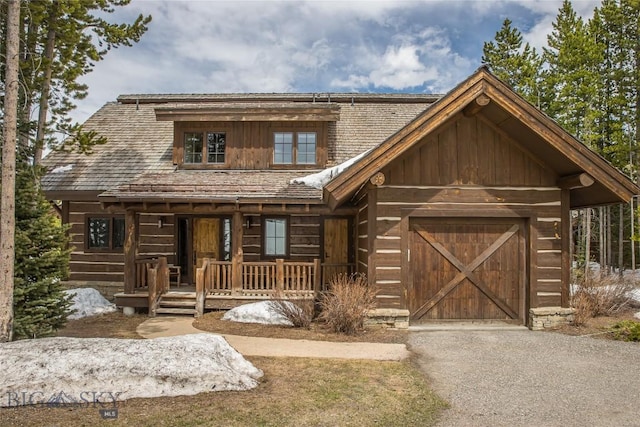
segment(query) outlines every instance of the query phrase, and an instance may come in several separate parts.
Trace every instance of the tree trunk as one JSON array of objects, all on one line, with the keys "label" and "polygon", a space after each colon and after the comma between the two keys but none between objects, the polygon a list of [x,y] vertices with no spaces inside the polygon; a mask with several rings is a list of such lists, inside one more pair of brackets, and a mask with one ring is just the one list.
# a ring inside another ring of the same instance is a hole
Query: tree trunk
[{"label": "tree trunk", "polygon": [[634,209],[634,199],[632,196],[630,203],[630,232],[631,262],[631,268],[634,272],[636,268],[635,255],[635,245],[634,236],[635,232],[634,228],[635,224]]},{"label": "tree trunk", "polygon": [[58,1],[53,1],[51,5],[48,26],[47,41],[44,54],[44,67],[45,65],[44,76],[40,96],[38,121],[37,126],[33,164],[38,166],[41,162],[43,153],[45,132],[47,119],[48,109],[49,95],[52,76],[52,68],[54,53],[56,32],[58,9]]},{"label": "tree trunk", "polygon": [[585,280],[588,280],[590,276],[590,265],[591,231],[591,209],[587,207],[585,215],[585,225],[584,229],[585,237]]},{"label": "tree trunk", "polygon": [[20,0],[8,0],[7,19],[6,54],[5,87],[4,118],[4,138],[2,150],[2,192],[0,206],[0,336],[0,342],[12,341],[13,336],[13,303],[15,248],[15,181],[16,159],[18,84],[19,50]]},{"label": "tree trunk", "polygon": [[619,213],[618,236],[618,262],[619,274],[621,278],[623,274],[624,264],[624,205],[619,203]]}]

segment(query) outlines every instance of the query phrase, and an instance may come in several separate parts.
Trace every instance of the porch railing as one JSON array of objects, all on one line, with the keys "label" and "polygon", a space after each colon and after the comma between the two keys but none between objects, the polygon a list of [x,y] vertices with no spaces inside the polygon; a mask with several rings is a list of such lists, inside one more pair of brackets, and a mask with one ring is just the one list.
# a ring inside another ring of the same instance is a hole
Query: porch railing
[{"label": "porch railing", "polygon": [[148,291],[148,299],[149,315],[154,316],[159,301],[161,296],[169,290],[169,270],[166,257],[159,257],[157,258],[143,258],[136,260],[136,279],[134,289],[146,288]]},{"label": "porch railing", "polygon": [[[250,295],[270,295],[279,290],[284,294],[300,295],[305,294],[311,295],[320,290],[320,264],[318,260],[311,262],[289,262],[279,259],[273,262],[241,262],[240,269],[236,269],[233,262],[205,259],[201,268],[197,268],[196,285],[200,277],[203,282],[202,287],[207,294]],[[240,279],[235,286],[232,275],[232,271],[239,271]]]}]

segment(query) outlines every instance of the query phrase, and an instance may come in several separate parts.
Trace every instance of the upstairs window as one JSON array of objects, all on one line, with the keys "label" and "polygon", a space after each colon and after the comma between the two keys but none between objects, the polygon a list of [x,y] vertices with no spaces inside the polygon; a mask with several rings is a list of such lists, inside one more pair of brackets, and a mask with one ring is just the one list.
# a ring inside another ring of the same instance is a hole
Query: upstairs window
[{"label": "upstairs window", "polygon": [[125,221],[123,217],[113,216],[107,217],[88,217],[86,222],[87,224],[87,232],[86,245],[88,250],[111,251],[118,251],[123,249],[125,236]]},{"label": "upstairs window", "polygon": [[184,164],[225,164],[226,139],[226,133],[222,132],[186,132],[184,142]]},{"label": "upstairs window", "polygon": [[316,165],[316,155],[317,137],[315,132],[274,132],[274,153],[273,162],[277,165]]}]

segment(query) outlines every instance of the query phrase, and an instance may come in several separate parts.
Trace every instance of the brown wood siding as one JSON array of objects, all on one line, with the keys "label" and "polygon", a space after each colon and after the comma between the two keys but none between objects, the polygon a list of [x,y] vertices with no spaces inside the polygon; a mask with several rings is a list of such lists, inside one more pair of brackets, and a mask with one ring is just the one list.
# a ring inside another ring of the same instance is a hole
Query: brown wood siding
[{"label": "brown wood siding", "polygon": [[[321,233],[321,219],[320,215],[289,215],[289,231],[290,253],[289,257],[292,261],[309,262],[320,257]],[[243,238],[243,252],[244,260],[250,262],[262,261],[262,223],[260,215],[245,215],[245,222],[248,216],[252,226],[244,229]]]},{"label": "brown wood siding", "polygon": [[479,116],[468,118],[456,115],[456,120],[452,120],[436,133],[428,136],[418,145],[392,164],[383,169],[387,185],[430,185],[439,186],[460,184],[494,186],[555,186],[558,177],[543,165],[541,161],[519,147],[517,143]]},{"label": "brown wood siding", "polygon": [[368,228],[368,202],[366,197],[361,199],[360,203],[358,205],[358,212],[356,216],[356,221],[355,225],[356,229],[356,239],[355,250],[356,270],[358,273],[367,274],[368,270],[368,247],[369,243]]},{"label": "brown wood siding", "polygon": [[376,194],[376,231],[374,240],[376,260],[375,270],[376,276],[375,282],[383,298],[379,299],[380,307],[395,307],[395,301],[402,301],[405,277],[402,268],[407,246],[402,227],[408,226],[404,219],[410,216],[412,210],[421,209],[435,216],[439,210],[457,211],[457,215],[467,215],[471,218],[479,211],[500,208],[527,211],[532,219],[528,224],[530,236],[534,239],[529,246],[534,253],[530,255],[530,306],[560,306],[563,288],[562,265],[562,227],[561,190],[556,186],[557,176],[540,161],[479,116],[468,118],[457,116],[439,131],[429,136],[405,155],[382,170],[385,176],[385,184],[369,191]]},{"label": "brown wood siding", "polygon": [[[226,142],[225,165],[211,165],[211,167],[229,169],[268,169],[272,167],[283,168],[302,168],[311,169],[324,167],[327,163],[328,151],[328,124],[323,122],[175,122],[173,160],[175,164],[182,164],[183,154],[184,133],[191,131],[219,131],[226,132]],[[288,166],[284,165],[272,166],[273,154],[273,139],[272,134],[276,131],[305,131],[317,133],[317,165]],[[189,167],[199,167],[194,165]]]},{"label": "brown wood siding", "polygon": [[70,260],[70,272],[69,279],[75,281],[105,281],[122,282],[124,278],[124,257],[122,252],[85,252],[85,219],[87,214],[97,216],[109,214],[102,210],[99,202],[77,201],[68,201],[68,219],[70,243],[72,250]]},{"label": "brown wood siding", "polygon": [[[67,220],[69,225],[70,245],[72,249],[70,264],[70,280],[87,281],[111,281],[122,282],[124,278],[124,256],[122,252],[95,252],[85,251],[85,233],[86,229],[85,218],[92,215],[110,215],[102,209],[99,202],[77,201],[65,201],[63,205],[68,206]],[[169,263],[175,263],[174,226],[174,216],[170,214],[141,213],[137,216],[138,228],[138,255],[157,255],[166,256]],[[158,228],[158,221],[162,217],[162,227]]]}]

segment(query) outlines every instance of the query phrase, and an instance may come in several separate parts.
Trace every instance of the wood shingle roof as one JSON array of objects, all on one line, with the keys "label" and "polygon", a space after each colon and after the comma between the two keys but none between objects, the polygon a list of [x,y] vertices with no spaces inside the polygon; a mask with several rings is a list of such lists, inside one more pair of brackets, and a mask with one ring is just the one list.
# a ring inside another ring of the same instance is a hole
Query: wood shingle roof
[{"label": "wood shingle roof", "polygon": [[[157,114],[179,108],[222,110],[230,106],[240,112],[245,105],[249,110],[263,107],[295,110],[297,105],[317,105],[320,110],[339,111],[339,120],[329,123],[328,167],[341,163],[379,144],[399,130],[439,98],[433,95],[397,94],[221,94],[195,95],[123,95],[115,102],[107,103],[84,123],[84,129],[95,131],[109,141],[104,145],[95,146],[91,155],[58,152],[50,153],[42,163],[51,171],[42,179],[43,188],[50,198],[68,198],[69,194],[79,192],[104,193],[104,197],[141,198],[218,198],[225,199],[239,197],[289,199],[299,198],[321,201],[321,191],[298,184],[290,184],[290,180],[319,170],[281,171],[263,171],[177,170],[172,161],[173,137],[173,122],[158,120]],[[172,190],[169,186],[162,183],[172,183]]]}]

